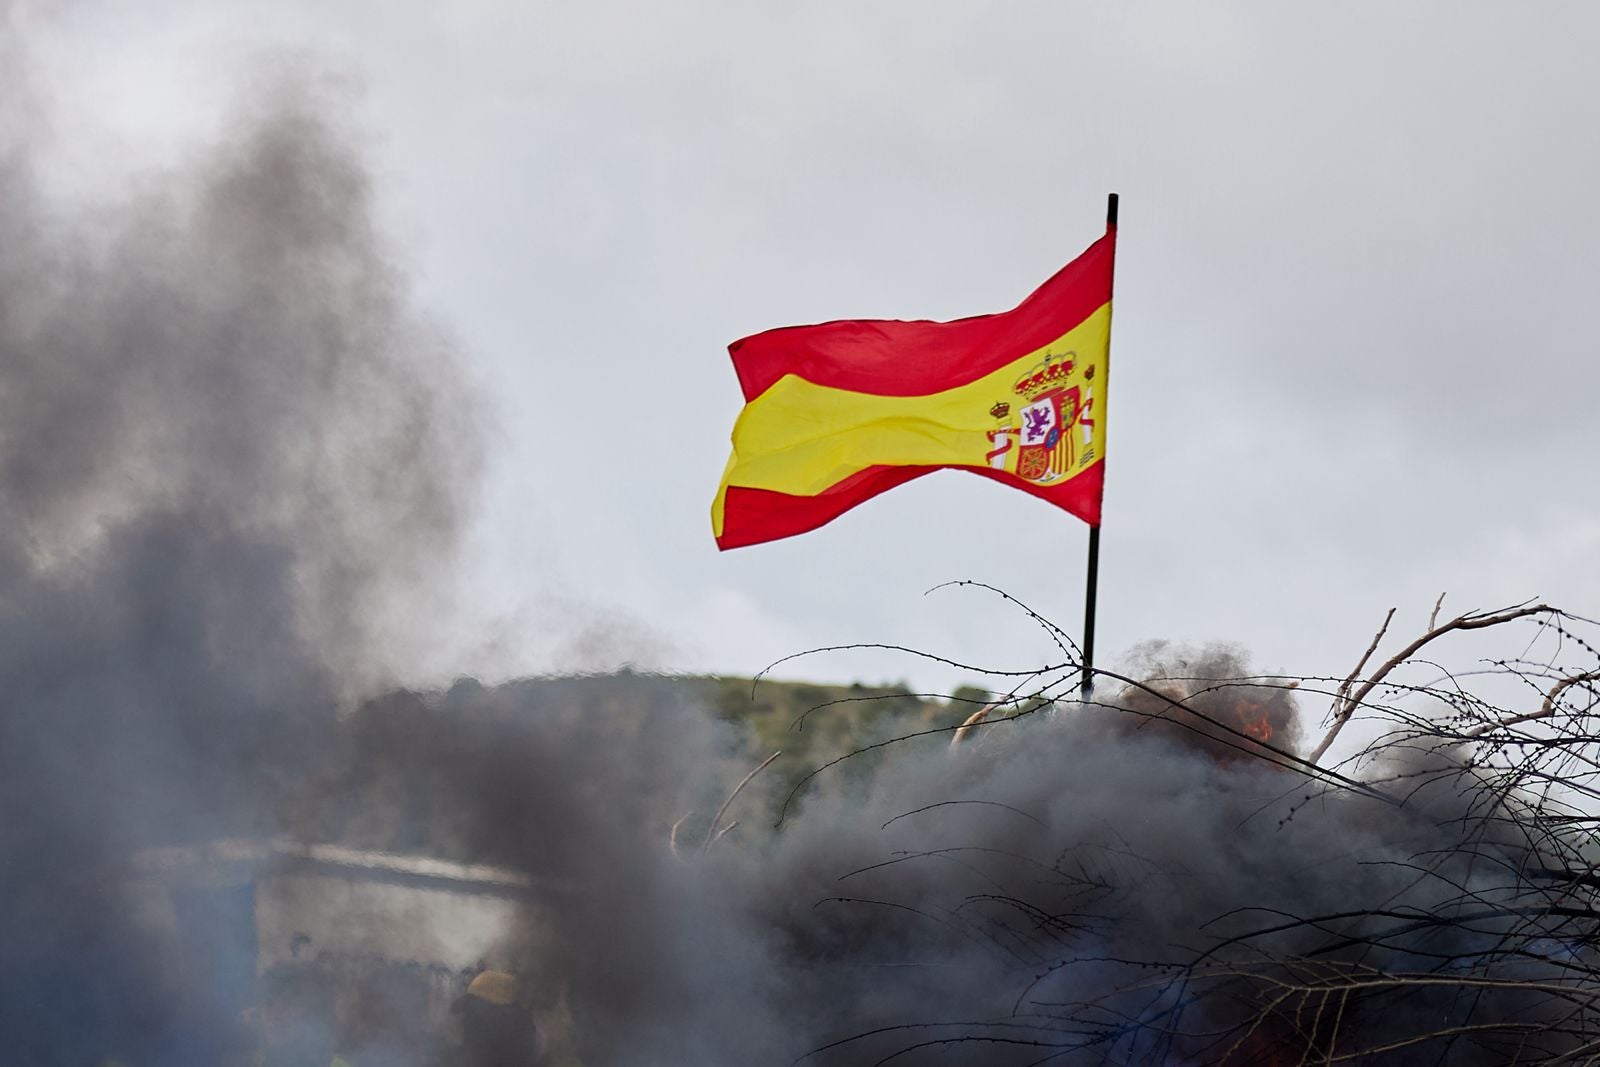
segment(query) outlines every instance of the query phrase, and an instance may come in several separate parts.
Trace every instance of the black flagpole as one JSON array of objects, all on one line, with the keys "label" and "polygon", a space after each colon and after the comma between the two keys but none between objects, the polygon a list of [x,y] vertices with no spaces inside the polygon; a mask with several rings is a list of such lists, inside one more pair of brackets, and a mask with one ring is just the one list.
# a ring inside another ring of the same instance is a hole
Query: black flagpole
[{"label": "black flagpole", "polygon": [[1092,526],[1089,534],[1084,635],[1083,644],[1083,673],[1080,697],[1084,702],[1091,698],[1093,689],[1093,671],[1094,639],[1100,526]]},{"label": "black flagpole", "polygon": [[[1100,524],[1092,525],[1089,532],[1085,602],[1085,616],[1083,644],[1083,669],[1080,696],[1080,700],[1087,701],[1092,697],[1096,609],[1100,535]],[[1109,193],[1106,218],[1107,232],[1114,234],[1118,219],[1118,193]],[[1109,377],[1108,369],[1102,380],[1102,397],[1107,395],[1105,382]],[[1114,253],[1113,249],[1113,281],[1114,285]],[[1106,416],[1103,411],[1100,416],[1103,420]]]}]

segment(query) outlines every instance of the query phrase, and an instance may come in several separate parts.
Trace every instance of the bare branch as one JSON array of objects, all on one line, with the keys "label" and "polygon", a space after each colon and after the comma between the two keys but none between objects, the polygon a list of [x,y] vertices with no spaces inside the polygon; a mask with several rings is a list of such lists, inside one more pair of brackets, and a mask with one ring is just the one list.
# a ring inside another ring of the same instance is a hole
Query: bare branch
[{"label": "bare branch", "polygon": [[1375,688],[1396,668],[1410,659],[1423,647],[1440,637],[1455,631],[1479,629],[1501,625],[1537,614],[1559,614],[1558,610],[1548,605],[1541,603],[1515,607],[1489,613],[1466,613],[1440,625],[1431,627],[1388,660],[1351,695],[1343,696],[1334,717],[1334,722],[1323,739],[1307,757],[1307,762],[1316,763],[1335,739],[1356,708],[1360,707]]},{"label": "bare branch", "polygon": [[950,743],[950,748],[955,749],[973,732],[972,728],[986,720],[1000,706],[997,702],[985,705],[966,718],[953,734]]},{"label": "bare branch", "polygon": [[1565,691],[1573,686],[1600,680],[1600,669],[1571,675],[1560,680],[1548,691],[1538,711],[1510,716],[1495,722],[1485,723],[1461,732],[1464,737],[1478,737],[1495,730],[1503,729],[1526,722],[1547,718],[1557,709],[1560,697]]},{"label": "bare branch", "polygon": [[1355,709],[1348,699],[1349,690],[1376,650],[1387,631],[1396,609],[1391,607],[1368,647],[1352,671],[1338,687],[1330,712],[1331,723],[1329,731],[1308,758],[1314,764],[1332,743]]},{"label": "bare branch", "polygon": [[716,813],[710,824],[701,850],[703,855],[719,837],[718,828],[723,816],[743,789],[764,769],[782,755],[782,749],[775,751],[744,777],[728,796]]},{"label": "bare branch", "polygon": [[1396,609],[1391,607],[1366,650],[1350,674],[1345,678],[1336,691],[1335,702],[1332,710],[1336,715],[1348,694],[1351,687],[1376,650],[1388,628]]}]

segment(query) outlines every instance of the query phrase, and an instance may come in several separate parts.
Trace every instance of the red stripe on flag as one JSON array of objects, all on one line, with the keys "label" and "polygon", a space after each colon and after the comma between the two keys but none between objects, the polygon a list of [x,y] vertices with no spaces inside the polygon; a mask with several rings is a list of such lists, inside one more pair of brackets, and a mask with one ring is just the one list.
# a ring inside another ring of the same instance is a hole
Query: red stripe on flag
[{"label": "red stripe on flag", "polygon": [[800,534],[821,527],[867,499],[933,471],[943,469],[963,470],[990,478],[1054,504],[1094,526],[1100,526],[1104,467],[1102,459],[1061,485],[1045,486],[1030,483],[1006,472],[984,467],[876,466],[857,473],[816,496],[798,496],[762,489],[729,485],[724,498],[723,533],[717,544],[723,550],[766,542]]},{"label": "red stripe on flag", "polygon": [[848,320],[770,330],[734,342],[729,348],[746,401],[753,400],[785,375],[791,373],[815,384],[866,393],[897,396],[924,395],[964,385],[1056,340],[1111,299],[1115,233],[1113,229],[1009,312],[950,321]]}]

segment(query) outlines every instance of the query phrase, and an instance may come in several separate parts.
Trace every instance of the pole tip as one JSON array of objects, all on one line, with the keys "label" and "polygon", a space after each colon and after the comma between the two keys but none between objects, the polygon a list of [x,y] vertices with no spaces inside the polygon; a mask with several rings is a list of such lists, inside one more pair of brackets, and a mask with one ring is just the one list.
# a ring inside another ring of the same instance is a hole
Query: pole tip
[{"label": "pole tip", "polygon": [[1118,220],[1118,206],[1119,198],[1117,193],[1113,192],[1108,194],[1107,208],[1107,227],[1116,227]]}]

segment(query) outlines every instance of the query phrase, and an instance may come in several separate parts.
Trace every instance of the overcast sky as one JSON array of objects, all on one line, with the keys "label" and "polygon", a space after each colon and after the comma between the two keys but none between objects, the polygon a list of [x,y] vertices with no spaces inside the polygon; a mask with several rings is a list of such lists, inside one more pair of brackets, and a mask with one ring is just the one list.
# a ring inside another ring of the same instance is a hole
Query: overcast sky
[{"label": "overcast sky", "polygon": [[[565,3],[81,2],[21,7],[49,178],[64,201],[102,204],[222,135],[242,85],[290,53],[334,81],[372,171],[382,220],[421,307],[454,334],[477,387],[492,458],[460,583],[461,601],[414,680],[637,664],[672,670],[749,672],[806,647],[862,640],[910,644],[962,660],[1021,668],[1049,648],[1017,613],[971,591],[923,592],[961,577],[1000,585],[1076,631],[1081,626],[1085,526],[1029,496],[953,471],[918,480],[798,539],[718,554],[707,517],[741,399],[724,346],[767,327],[844,317],[949,318],[1007,309],[1102,232],[1106,192],[1122,194],[1109,409],[1099,648],[1109,664],[1146,639],[1238,642],[1260,668],[1312,674],[1348,671],[1391,605],[1401,632],[1420,627],[1440,590],[1457,610],[1541,598],[1600,615],[1600,500],[1593,473],[1600,378],[1592,316],[1600,286],[1600,11],[1587,4],[1351,4]],[[878,653],[785,666],[783,675],[950,685],[966,676]]]}]

